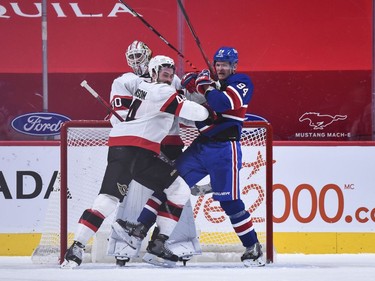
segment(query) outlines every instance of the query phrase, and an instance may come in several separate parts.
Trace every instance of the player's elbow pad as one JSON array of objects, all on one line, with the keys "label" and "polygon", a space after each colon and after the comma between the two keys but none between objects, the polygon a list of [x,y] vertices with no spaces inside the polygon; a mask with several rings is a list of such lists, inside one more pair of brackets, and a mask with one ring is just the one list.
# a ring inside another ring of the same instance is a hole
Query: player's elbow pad
[{"label": "player's elbow pad", "polygon": [[180,117],[190,120],[195,121],[202,121],[207,119],[209,115],[209,114],[208,110],[204,107],[194,102],[188,101],[184,101],[184,103],[179,114]]}]

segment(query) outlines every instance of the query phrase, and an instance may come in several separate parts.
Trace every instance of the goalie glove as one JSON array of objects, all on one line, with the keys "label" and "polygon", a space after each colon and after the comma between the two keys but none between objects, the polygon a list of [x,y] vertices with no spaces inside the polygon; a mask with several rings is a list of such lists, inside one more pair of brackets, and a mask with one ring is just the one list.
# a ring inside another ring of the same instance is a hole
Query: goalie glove
[{"label": "goalie glove", "polygon": [[195,83],[196,79],[198,75],[197,73],[193,72],[189,72],[185,74],[184,74],[181,80],[181,84],[182,88],[184,88],[190,93],[196,92],[194,91],[196,90]]},{"label": "goalie glove", "polygon": [[198,75],[195,82],[197,92],[204,95],[206,92],[211,90],[215,89],[216,83],[215,81],[211,79],[210,75],[210,71],[207,69],[203,69]]}]

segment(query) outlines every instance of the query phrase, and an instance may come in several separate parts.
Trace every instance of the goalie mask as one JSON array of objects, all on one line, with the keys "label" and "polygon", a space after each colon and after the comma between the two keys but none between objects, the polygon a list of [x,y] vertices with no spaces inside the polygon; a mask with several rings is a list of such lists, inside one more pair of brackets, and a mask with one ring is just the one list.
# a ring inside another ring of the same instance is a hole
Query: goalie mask
[{"label": "goalie mask", "polygon": [[153,73],[155,73],[157,78],[158,76],[159,78],[159,72],[162,67],[168,67],[173,69],[174,71],[175,69],[174,60],[171,58],[166,56],[158,55],[151,59],[148,66],[148,70],[150,74],[151,77],[153,77]]},{"label": "goalie mask", "polygon": [[148,46],[144,43],[136,40],[131,44],[128,47],[125,55],[128,64],[136,75],[141,76],[147,73],[148,69],[148,65],[152,55],[152,52]]}]

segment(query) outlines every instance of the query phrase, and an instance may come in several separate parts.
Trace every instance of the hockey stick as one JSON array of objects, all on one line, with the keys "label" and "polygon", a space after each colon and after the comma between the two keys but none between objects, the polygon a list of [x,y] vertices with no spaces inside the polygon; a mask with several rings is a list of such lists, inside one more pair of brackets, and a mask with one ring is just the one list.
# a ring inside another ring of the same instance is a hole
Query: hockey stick
[{"label": "hockey stick", "polygon": [[118,120],[122,122],[125,121],[107,102],[89,85],[88,84],[86,80],[83,80],[80,85],[83,87],[95,98],[110,112],[115,116],[119,119]]},{"label": "hockey stick", "polygon": [[217,77],[216,72],[210,62],[202,47],[199,39],[193,27],[185,9],[181,1],[182,0],[177,0],[179,7],[185,18],[187,24],[190,30],[199,49],[209,69],[216,81],[217,79]]},{"label": "hockey stick", "polygon": [[190,60],[189,60],[175,47],[166,40],[154,27],[150,24],[139,14],[127,4],[122,0],[119,0],[122,4],[128,8],[133,15],[134,16],[141,20],[143,24],[144,24],[153,32],[166,44],[178,54],[181,58],[185,59],[185,62],[189,64],[189,66],[193,68],[195,71],[199,71],[197,69]]}]

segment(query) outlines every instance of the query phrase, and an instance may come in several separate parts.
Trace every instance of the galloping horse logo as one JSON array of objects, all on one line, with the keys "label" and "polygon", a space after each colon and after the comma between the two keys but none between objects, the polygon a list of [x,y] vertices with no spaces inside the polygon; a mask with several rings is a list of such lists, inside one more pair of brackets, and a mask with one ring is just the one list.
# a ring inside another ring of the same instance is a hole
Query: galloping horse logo
[{"label": "galloping horse logo", "polygon": [[309,121],[309,125],[315,130],[320,130],[336,121],[343,120],[347,119],[347,115],[335,115],[335,116],[317,113],[318,112],[305,112],[299,119],[300,123],[306,120]]}]

